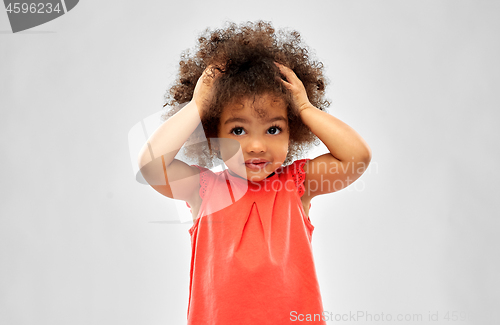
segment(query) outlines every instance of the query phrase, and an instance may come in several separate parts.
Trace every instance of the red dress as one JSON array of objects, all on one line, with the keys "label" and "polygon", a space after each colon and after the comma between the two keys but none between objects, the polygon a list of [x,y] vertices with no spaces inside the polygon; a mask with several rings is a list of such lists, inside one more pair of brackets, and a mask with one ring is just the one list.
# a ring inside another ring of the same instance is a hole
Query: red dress
[{"label": "red dress", "polygon": [[300,199],[304,190],[303,184],[305,176],[303,166],[310,159],[303,159],[278,169],[267,178],[259,182],[252,182],[231,174],[228,169],[215,173],[205,168],[195,165],[200,171],[200,195],[203,200],[196,220],[190,230],[192,248],[188,312],[188,325],[263,325],[296,324],[302,320],[309,324],[326,324],[322,317],[323,307],[312,253],[311,238],[314,227],[305,213]]}]

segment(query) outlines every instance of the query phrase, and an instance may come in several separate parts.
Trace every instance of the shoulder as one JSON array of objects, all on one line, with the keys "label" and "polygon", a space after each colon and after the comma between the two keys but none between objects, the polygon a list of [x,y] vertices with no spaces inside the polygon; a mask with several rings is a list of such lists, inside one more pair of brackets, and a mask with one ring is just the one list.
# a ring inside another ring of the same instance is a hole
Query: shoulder
[{"label": "shoulder", "polygon": [[304,167],[310,159],[311,158],[304,158],[306,159],[302,159],[296,160],[290,164],[285,166],[280,167],[278,170],[279,173],[288,174],[293,174],[301,171],[299,170],[304,168]]},{"label": "shoulder", "polygon": [[304,168],[310,159],[311,158],[306,158],[304,159],[296,160],[290,164],[289,165],[280,167],[279,171],[277,172],[284,174],[288,174],[292,176],[292,177],[295,176],[300,175],[304,173]]},{"label": "shoulder", "polygon": [[287,180],[291,179],[300,197],[303,195],[305,190],[304,183],[306,177],[306,173],[304,168],[310,159],[309,157],[304,159],[297,160],[290,164],[286,166],[281,167],[278,172],[286,176]]},{"label": "shoulder", "polygon": [[201,199],[204,199],[205,195],[210,187],[213,183],[222,173],[223,172],[215,172],[207,168],[201,166],[195,165],[190,165],[192,166],[190,167],[197,168],[199,172],[199,195]]},{"label": "shoulder", "polygon": [[327,153],[307,161],[303,166],[305,177],[304,183],[306,194],[310,199],[318,195],[328,194],[339,190],[348,186],[361,176],[369,163],[369,161],[360,160],[358,161],[341,161],[334,157],[331,153]]}]

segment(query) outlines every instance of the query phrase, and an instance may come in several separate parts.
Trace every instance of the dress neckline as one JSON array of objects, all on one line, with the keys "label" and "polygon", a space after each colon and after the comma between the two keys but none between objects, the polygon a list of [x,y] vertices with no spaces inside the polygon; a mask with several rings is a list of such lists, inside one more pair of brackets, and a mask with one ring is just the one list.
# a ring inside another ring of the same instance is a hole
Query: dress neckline
[{"label": "dress neckline", "polygon": [[264,179],[260,181],[255,182],[247,179],[244,179],[238,175],[233,174],[233,172],[228,169],[227,168],[224,172],[231,180],[232,181],[246,182],[249,185],[256,185],[264,183],[269,181],[274,178],[278,175],[275,171],[269,175]]}]

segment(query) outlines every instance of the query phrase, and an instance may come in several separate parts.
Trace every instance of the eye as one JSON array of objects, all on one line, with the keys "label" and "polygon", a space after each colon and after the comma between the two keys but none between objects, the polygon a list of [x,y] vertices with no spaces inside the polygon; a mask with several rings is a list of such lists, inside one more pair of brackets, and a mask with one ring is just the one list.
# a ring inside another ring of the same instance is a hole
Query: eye
[{"label": "eye", "polygon": [[241,127],[237,127],[239,126],[235,127],[232,129],[231,129],[230,133],[236,135],[243,135],[240,133],[235,134],[234,132],[235,130],[239,131],[243,131],[245,130]]},{"label": "eye", "polygon": [[[270,130],[277,130],[280,132],[276,133],[270,133],[274,135],[281,133],[282,132],[282,128],[281,127],[277,125],[275,125],[271,126],[268,130],[268,131]],[[273,131],[275,132],[277,131]]]}]

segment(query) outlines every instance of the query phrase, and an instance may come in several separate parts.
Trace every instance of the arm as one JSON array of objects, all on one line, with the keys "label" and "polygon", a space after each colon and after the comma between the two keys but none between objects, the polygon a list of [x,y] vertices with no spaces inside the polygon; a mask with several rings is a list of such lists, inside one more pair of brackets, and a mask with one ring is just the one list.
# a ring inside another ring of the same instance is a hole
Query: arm
[{"label": "arm", "polygon": [[320,140],[326,145],[330,152],[310,160],[304,167],[306,174],[306,178],[304,182],[305,190],[305,196],[311,198],[318,195],[334,192],[346,187],[359,178],[364,172],[368,166],[371,160],[371,150],[363,138],[353,129],[348,125],[333,116],[311,105],[301,111],[300,115],[303,121]]},{"label": "arm", "polygon": [[141,172],[145,180],[157,191],[163,195],[171,198],[180,199],[190,202],[196,188],[197,174],[198,171],[196,167],[192,167],[179,160],[174,158],[182,146],[200,123],[200,118],[195,101],[191,101],[173,116],[158,127],[155,131],[148,139],[140,151],[138,158],[138,164]]},{"label": "arm", "polygon": [[309,200],[315,196],[337,191],[349,185],[362,175],[371,161],[371,149],[362,137],[348,125],[331,115],[314,107],[308,100],[306,92],[302,83],[292,70],[282,65],[277,64],[288,81],[281,80],[292,93],[302,120],[321,141],[326,145],[330,152],[310,160],[304,166],[306,177],[304,184],[305,190],[303,200]]},{"label": "arm", "polygon": [[147,182],[157,191],[167,197],[184,200],[191,204],[196,197],[199,187],[199,172],[196,167],[192,167],[181,161],[174,158],[180,149],[201,122],[201,117],[204,111],[205,107],[206,98],[210,95],[211,79],[207,78],[206,70],[198,81],[191,101],[173,116],[162,124],[149,138],[140,151],[138,158],[138,164],[141,172]]}]

